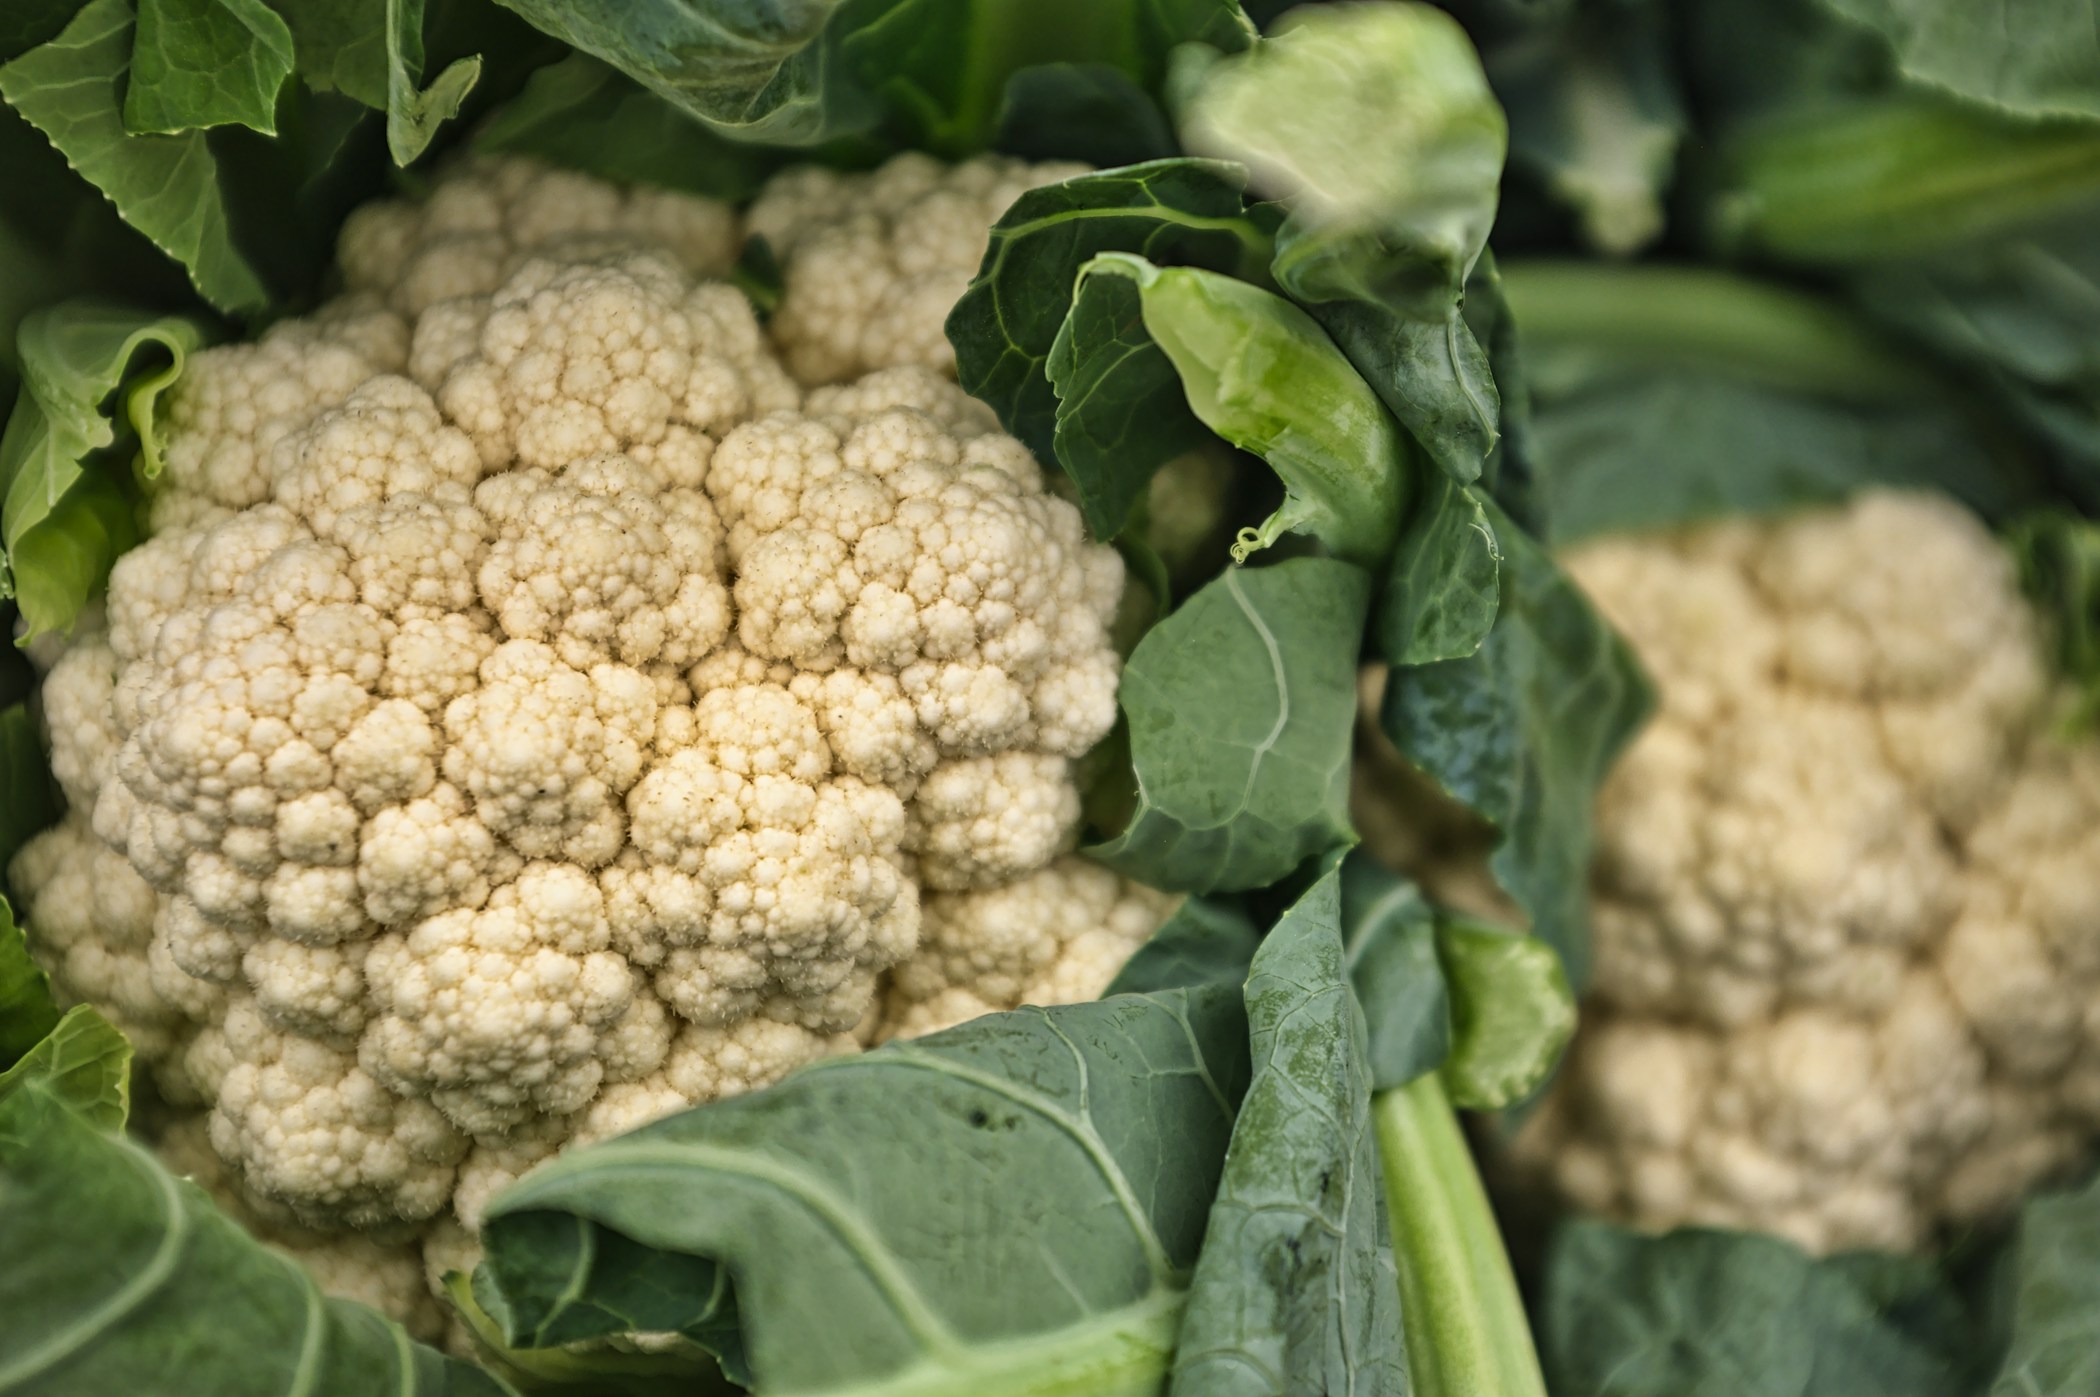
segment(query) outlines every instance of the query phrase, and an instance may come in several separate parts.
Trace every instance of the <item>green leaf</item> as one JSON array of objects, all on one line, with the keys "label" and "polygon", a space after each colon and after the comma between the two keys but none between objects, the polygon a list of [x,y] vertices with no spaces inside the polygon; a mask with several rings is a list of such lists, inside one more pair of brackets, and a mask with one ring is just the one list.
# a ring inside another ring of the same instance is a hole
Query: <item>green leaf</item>
[{"label": "green leaf", "polygon": [[[1232,551],[1236,562],[1275,543],[1285,532],[1311,533],[1339,557],[1366,567],[1378,566],[1391,551],[1418,474],[1415,456],[1378,398],[1312,318],[1284,297],[1231,277],[1194,267],[1160,268],[1131,253],[1102,253],[1082,267],[1072,322],[1080,319],[1090,280],[1123,279],[1137,288],[1143,332],[1172,364],[1191,413],[1222,439],[1262,457],[1285,483],[1286,502],[1256,529],[1243,530]],[[1097,393],[1082,402],[1060,402],[1059,442],[1067,441],[1066,416],[1079,409],[1098,411],[1109,395]],[[1132,332],[1126,329],[1106,346],[1112,357],[1124,355]],[[1142,387],[1155,381],[1134,363],[1133,376]],[[1107,374],[1097,372],[1074,379],[1094,387]],[[1053,347],[1053,364],[1064,361],[1065,351]],[[1152,468],[1179,453],[1160,453]]]},{"label": "green leaf", "polygon": [[44,1041],[61,1019],[46,974],[30,956],[23,930],[15,923],[10,905],[0,898],[0,1069],[10,1068]]},{"label": "green leaf", "polygon": [[214,1397],[275,1397],[291,1391],[317,1397],[507,1391],[500,1382],[412,1341],[400,1328],[359,1304],[324,1298],[298,1264],[261,1244],[216,1210],[197,1185],[173,1177],[139,1145],[80,1119],[40,1084],[0,1095],[0,1234],[8,1239],[10,1262],[0,1272],[0,1388],[54,1397],[210,1391]]},{"label": "green leaf", "polygon": [[2100,1390],[2100,1180],[2078,1190],[2046,1194],[2029,1201],[2022,1209],[2011,1257],[2012,1321],[2008,1349],[1988,1391],[1991,1397],[2077,1397]]},{"label": "green leaf", "polygon": [[388,0],[276,0],[276,8],[284,15],[293,36],[298,73],[311,87],[322,92],[339,92],[374,110],[387,110],[389,89],[389,47]]},{"label": "green leaf", "polygon": [[1548,1080],[1576,1028],[1577,1010],[1560,957],[1544,941],[1461,918],[1448,918],[1437,926],[1437,951],[1451,1003],[1452,1047],[1440,1070],[1445,1088],[1455,1107],[1471,1110],[1498,1110],[1527,1098]]},{"label": "green leaf", "polygon": [[1335,559],[1300,558],[1257,569],[1230,568],[1202,588],[1142,640],[1126,664],[1120,692],[1138,785],[1138,809],[1122,834],[1090,851],[1101,862],[1156,886],[1207,893],[1267,886],[1328,847],[1353,840],[1347,809],[1356,664],[1370,588],[1361,570]]},{"label": "green leaf", "polygon": [[1243,908],[1231,901],[1193,896],[1184,899],[1176,910],[1128,960],[1101,997],[1130,993],[1147,993],[1209,984],[1242,985],[1261,937],[1259,929]]},{"label": "green leaf", "polygon": [[1135,282],[1116,276],[1082,276],[1044,367],[1058,400],[1054,456],[1075,485],[1077,499],[1097,540],[1119,536],[1159,469],[1214,438],[1210,430],[1191,411],[1174,363],[1152,339],[1143,319],[1142,294]]},{"label": "green leaf", "polygon": [[194,130],[180,135],[131,135],[125,128],[120,101],[128,75],[134,25],[129,0],[89,0],[56,38],[0,66],[0,95],[42,132],[80,174],[104,193],[125,220],[183,265],[200,294],[220,311],[258,310],[268,299],[265,287],[234,244],[214,158],[203,134]]},{"label": "green leaf", "polygon": [[138,0],[136,33],[123,112],[126,129],[133,134],[172,133],[237,123],[266,134],[276,134],[276,99],[295,62],[292,35],[284,20],[259,0]]},{"label": "green leaf", "polygon": [[476,149],[526,154],[620,182],[655,185],[740,202],[750,199],[783,159],[778,151],[726,141],[657,94],[647,91],[607,65],[582,53],[535,70],[517,95],[504,103],[474,134]]},{"label": "green leaf", "polygon": [[1183,138],[1193,152],[1244,162],[1261,194],[1282,200],[1290,212],[1278,235],[1273,274],[1284,290],[1313,314],[1430,458],[1463,483],[1476,479],[1498,436],[1499,398],[1485,355],[1460,313],[1463,286],[1482,254],[1495,211],[1505,142],[1503,119],[1468,39],[1447,14],[1421,4],[1305,7],[1282,20],[1273,37],[1243,55],[1185,64],[1180,115]]},{"label": "green leaf", "polygon": [[1727,272],[1683,268],[1615,268],[1551,262],[1504,264],[1502,283],[1519,326],[1547,515],[1557,544],[1598,533],[1650,529],[1742,513],[1765,513],[1840,499],[1871,483],[1907,484],[1947,490],[1990,517],[2004,517],[2034,500],[2038,486],[2032,470],[1952,383],[1829,300]]},{"label": "green leaf", "polygon": [[1285,913],[1257,951],[1244,989],[1254,1071],[1233,1132],[1183,1320],[1170,1391],[1188,1397],[1297,1397],[1349,1392],[1371,1397],[1403,1397],[1408,1392],[1397,1277],[1384,1213],[1383,1184],[1371,1123],[1371,1079],[1363,1017],[1350,988],[1342,941],[1340,875],[1329,870]]},{"label": "green leaf", "polygon": [[121,1033],[89,1005],[79,1005],[67,1011],[41,1040],[4,1072],[0,1072],[0,1100],[33,1084],[50,1094],[72,1112],[98,1129],[113,1132],[122,1131],[130,1110],[131,1046]]},{"label": "green leaf", "polygon": [[1545,1397],[1546,1388],[1508,1254],[1460,1126],[1435,1072],[1376,1096],[1373,1109],[1399,1281],[1409,1367],[1414,1390],[1425,1397]]},{"label": "green leaf", "polygon": [[1249,210],[1243,198],[1245,170],[1223,162],[1170,159],[1076,177],[1024,193],[993,226],[980,270],[947,319],[947,335],[955,350],[960,383],[996,410],[1004,427],[1043,459],[1054,460],[1059,401],[1047,376],[1046,363],[1070,309],[1079,269],[1107,250],[1136,253],[1159,265],[1195,265],[1244,276],[1265,277],[1276,219],[1273,211]]},{"label": "green leaf", "polygon": [[1907,1292],[1907,1304],[1947,1302],[1929,1268],[1890,1257],[1870,1274],[1841,1257],[1815,1261],[1784,1240],[1757,1234],[1686,1230],[1651,1238],[1591,1220],[1563,1224],[1548,1249],[1539,1333],[1555,1397],[1674,1397],[1691,1392],[1725,1392],[1740,1397],[1950,1397],[1970,1390],[1952,1350],[1958,1337],[1942,1332],[1936,1344],[1891,1314],[1896,1293]]},{"label": "green leaf", "polygon": [[0,520],[14,592],[30,637],[70,627],[117,557],[137,537],[121,465],[94,456],[117,442],[116,426],[103,404],[122,388],[126,415],[137,438],[145,474],[158,473],[158,447],[153,425],[154,400],[180,375],[186,355],[203,341],[197,323],[183,317],[156,317],[99,302],[68,302],[25,318],[18,337],[25,388],[0,440]]},{"label": "green leaf", "polygon": [[772,1397],[806,1394],[932,1397],[1153,1393],[1163,1379],[1247,1066],[1246,1023],[1236,988],[1209,987],[987,1016],[942,1034],[808,1067],[775,1087],[686,1112],[619,1138],[566,1153],[499,1195],[487,1213],[483,1293],[503,1297],[509,1343],[555,1322],[568,1306],[593,1304],[590,1247],[615,1232],[659,1254],[665,1276],[684,1277],[696,1257],[732,1272],[755,1386]]},{"label": "green leaf", "polygon": [[387,133],[389,149],[395,164],[404,167],[419,157],[436,134],[437,127],[457,114],[480,75],[482,64],[479,55],[458,59],[444,69],[427,87],[420,87],[424,63],[423,0],[386,0],[387,46]]},{"label": "green leaf", "polygon": [[1346,965],[1367,1024],[1369,1066],[1375,1091],[1397,1088],[1437,1069],[1448,1057],[1452,1041],[1451,999],[1437,950],[1436,913],[1415,886],[1359,851],[1343,865],[1341,889]]},{"label": "green leaf", "polygon": [[1173,157],[1178,146],[1164,113],[1142,86],[1122,70],[1102,63],[1054,63],[1025,68],[1013,75],[1003,93],[994,145],[1000,151],[1030,160],[1077,160],[1101,169]]},{"label": "green leaf", "polygon": [[1499,606],[1500,548],[1485,507],[1476,491],[1441,472],[1432,474],[1403,529],[1383,579],[1374,630],[1379,652],[1389,663],[1407,665],[1462,658],[1477,652],[1490,632]]},{"label": "green leaf", "polygon": [[2091,0],[2034,0],[2003,8],[1934,3],[1930,0],[1821,0],[1830,10],[1874,31],[1886,41],[1904,75],[1968,99],[2027,117],[2061,116],[2100,117],[2100,11]]},{"label": "green leaf", "polygon": [[1486,642],[1470,657],[1391,669],[1379,722],[1402,755],[1454,797],[1498,827],[1502,837],[1489,862],[1496,879],[1531,919],[1530,929],[1560,955],[1572,984],[1582,985],[1588,966],[1587,884],[1594,796],[1615,758],[1652,708],[1652,691],[1633,654],[1540,545],[1487,503],[1488,519],[1502,545],[1500,610]]}]

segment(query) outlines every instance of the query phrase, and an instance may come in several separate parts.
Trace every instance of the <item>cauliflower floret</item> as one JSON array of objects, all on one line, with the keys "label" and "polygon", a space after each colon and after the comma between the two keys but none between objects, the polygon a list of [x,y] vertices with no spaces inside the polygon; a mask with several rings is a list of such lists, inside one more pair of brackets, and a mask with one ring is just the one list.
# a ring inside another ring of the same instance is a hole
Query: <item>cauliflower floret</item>
[{"label": "cauliflower floret", "polygon": [[1656,675],[1662,705],[1600,794],[1593,884],[1596,967],[1583,1030],[1548,1102],[1516,1140],[1515,1162],[1580,1205],[1656,1229],[1689,1222],[1777,1231],[1813,1249],[1921,1247],[1940,1229],[1993,1214],[2072,1159],[2100,1116],[2100,1016],[2090,1013],[2100,970],[2100,748],[2054,738],[2042,642],[2007,555],[1965,510],[1937,497],[1871,491],[1844,508],[1583,546],[1567,563]]},{"label": "cauliflower floret", "polygon": [[549,168],[524,158],[472,157],[451,168],[424,201],[389,200],[366,205],[346,220],[337,257],[349,287],[381,297],[403,315],[417,319],[444,301],[493,293],[531,254],[558,253],[577,259],[630,248],[664,249],[690,277],[724,277],[736,261],[741,239],[736,213],[719,201],[667,190],[621,188],[579,172]]},{"label": "cauliflower floret", "polygon": [[1133,953],[1171,913],[1178,899],[1076,858],[1064,858],[1006,885],[983,891],[930,893],[923,904],[920,952],[893,971],[885,1002],[881,1038],[919,1036],[989,1013],[1026,1004],[1053,1005],[1097,998]]},{"label": "cauliflower floret", "polygon": [[1086,166],[1059,162],[1032,165],[990,154],[950,167],[922,154],[908,151],[866,174],[844,174],[817,166],[794,168],[771,179],[747,214],[750,232],[766,238],[783,265],[783,294],[768,327],[790,371],[805,385],[835,383],[877,369],[911,364],[952,375],[954,354],[945,337],[944,320],[976,272],[986,250],[989,227],[1026,190],[1083,173]]},{"label": "cauliflower floret", "polygon": [[[64,993],[96,1002],[122,1024],[172,1102],[210,1110],[210,1139],[255,1207],[318,1226],[428,1234],[429,1257],[471,1258],[480,1210],[496,1187],[566,1145],[774,1080],[798,1064],[872,1039],[883,977],[914,952],[923,888],[991,891],[1036,873],[1072,841],[1079,811],[1072,764],[1113,721],[1120,564],[984,409],[932,371],[898,368],[812,394],[808,409],[739,291],[692,275],[727,267],[736,227],[721,206],[496,160],[456,166],[421,204],[384,204],[353,219],[341,247],[350,296],[253,344],[199,356],[165,423],[169,464],[153,536],[113,570],[105,620],[55,660],[44,709],[70,813],[15,861],[36,948]],[[1056,926],[964,975],[976,913],[945,903],[942,981],[993,1002],[1088,993],[1140,929],[1139,897],[1074,865]]]}]

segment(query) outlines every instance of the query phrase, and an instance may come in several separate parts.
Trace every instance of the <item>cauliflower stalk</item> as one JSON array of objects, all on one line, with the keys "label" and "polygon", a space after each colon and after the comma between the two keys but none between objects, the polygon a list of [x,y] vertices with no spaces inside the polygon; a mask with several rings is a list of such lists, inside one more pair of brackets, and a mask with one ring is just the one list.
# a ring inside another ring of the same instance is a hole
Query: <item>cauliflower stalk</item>
[{"label": "cauliflower stalk", "polygon": [[381,203],[352,218],[342,241],[343,298],[260,339],[198,354],[166,405],[166,461],[147,542],[118,562],[103,625],[84,628],[48,673],[43,708],[68,815],[15,860],[38,950],[64,994],[100,1006],[129,1034],[165,1096],[201,1113],[167,1134],[174,1152],[300,1247],[313,1229],[364,1228],[393,1248],[429,1229],[434,1266],[470,1259],[477,1211],[507,1181],[557,1149],[769,1082],[810,1059],[1024,1002],[1091,997],[1167,911],[1164,898],[1068,857],[1080,813],[1072,766],[1112,725],[1119,663],[1107,637],[1123,570],[991,415],[947,380],[939,324],[1011,193],[1057,173],[986,159],[951,170],[908,156],[869,176],[783,175],[751,217],[787,254],[788,291],[770,341],[725,275],[741,230],[725,206],[504,161],[463,165],[420,203]]},{"label": "cauliflower stalk", "polygon": [[1940,497],[1870,492],[1845,508],[1585,545],[1567,563],[1656,674],[1662,708],[1601,793],[1593,884],[1597,962],[1582,1033],[1551,1097],[1515,1141],[1515,1165],[1577,1205],[1654,1229],[1689,1223],[1777,1231],[1814,1250],[1921,1247],[1942,1229],[2004,1211],[2032,1185],[2080,1158],[2100,1110],[2100,746],[2058,738],[2043,642],[2007,555],[1971,515]]}]

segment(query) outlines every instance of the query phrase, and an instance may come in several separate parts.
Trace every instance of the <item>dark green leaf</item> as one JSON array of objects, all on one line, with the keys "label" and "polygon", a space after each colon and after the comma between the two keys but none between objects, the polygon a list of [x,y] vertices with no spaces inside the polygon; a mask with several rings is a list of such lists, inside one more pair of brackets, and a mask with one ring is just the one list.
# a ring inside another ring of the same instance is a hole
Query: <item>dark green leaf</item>
[{"label": "dark green leaf", "polygon": [[33,1084],[99,1130],[121,1132],[129,1115],[132,1048],[121,1033],[92,1008],[82,1004],[67,1011],[44,1037],[0,1075],[0,1100]]},{"label": "dark green leaf", "polygon": [[[1286,501],[1257,528],[1243,529],[1232,551],[1235,562],[1273,544],[1286,532],[1310,533],[1337,556],[1370,568],[1389,556],[1419,472],[1414,452],[1375,394],[1312,318],[1282,296],[1228,276],[1195,267],[1160,268],[1130,253],[1101,253],[1081,269],[1078,298],[1067,325],[1086,320],[1087,284],[1098,279],[1123,279],[1136,288],[1141,325],[1129,324],[1126,301],[1100,307],[1115,332],[1090,335],[1094,348],[1114,361],[1103,370],[1060,374],[1073,388],[1098,389],[1086,398],[1060,401],[1058,443],[1068,442],[1067,420],[1075,410],[1105,417],[1114,431],[1088,432],[1089,443],[1111,442],[1131,416],[1114,401],[1112,385],[1125,373],[1144,397],[1138,409],[1147,414],[1172,411],[1148,359],[1127,357],[1141,334],[1162,351],[1178,377],[1188,412],[1222,439],[1261,457],[1285,484]],[[1165,442],[1147,437],[1143,478],[1195,442],[1178,434]],[[1061,330],[1051,364],[1069,365],[1076,338]]]},{"label": "dark green leaf", "polygon": [[1547,516],[1558,544],[1596,533],[1655,528],[1738,513],[1768,512],[1839,499],[1870,483],[1911,484],[1947,490],[1990,517],[2005,517],[2036,497],[2035,475],[1958,389],[1829,301],[1767,283],[1705,270],[1512,263],[1503,267],[1503,285],[1519,324]]},{"label": "dark green leaf", "polygon": [[1345,863],[1342,876],[1342,912],[1347,966],[1358,1002],[1362,1005],[1368,1029],[1368,1062],[1375,1091],[1392,1090],[1436,1069],[1446,1060],[1452,1041],[1450,994],[1438,959],[1435,912],[1415,886],[1359,852]]},{"label": "dark green leaf", "polygon": [[2083,697],[2082,714],[2088,720],[2100,713],[2100,524],[2060,511],[2052,511],[2020,520],[2007,537],[2020,563],[2023,586],[2049,624],[2059,672],[2076,686]]},{"label": "dark green leaf", "polygon": [[10,906],[0,899],[0,1069],[9,1068],[43,1041],[61,1019],[46,976],[29,954],[23,930],[15,924]]},{"label": "dark green leaf", "polygon": [[1444,1086],[1455,1107],[1471,1110],[1499,1110],[1527,1098],[1547,1081],[1576,1028],[1576,1006],[1561,959],[1549,945],[1535,938],[1458,918],[1446,918],[1437,925],[1437,953],[1451,1001],[1452,1049],[1441,1067]]},{"label": "dark green leaf", "polygon": [[1572,984],[1582,985],[1588,967],[1587,885],[1593,799],[1611,764],[1652,707],[1652,691],[1633,654],[1542,547],[1487,503],[1488,519],[1502,545],[1501,605],[1490,635],[1475,656],[1391,670],[1379,720],[1400,753],[1449,793],[1499,828],[1502,838],[1489,863],[1501,887],[1529,914],[1532,931],[1560,954]]},{"label": "dark green leaf", "polygon": [[1243,198],[1244,170],[1221,162],[1173,159],[1080,176],[1024,193],[994,225],[980,271],[947,319],[962,387],[995,408],[1004,427],[1046,460],[1054,459],[1058,401],[1044,368],[1072,301],[1074,283],[1082,266],[1103,251],[1139,253],[1155,264],[1199,266],[1258,277],[1270,258],[1274,211],[1248,210]]},{"label": "dark green leaf", "polygon": [[412,1341],[400,1328],[360,1305],[324,1298],[297,1264],[260,1243],[214,1209],[200,1187],[170,1175],[140,1146],[79,1119],[39,1084],[0,1095],[0,1234],[8,1238],[9,1264],[0,1270],[0,1388],[52,1397],[156,1397],[209,1392],[214,1397],[277,1397],[289,1391],[331,1397],[508,1391],[499,1382]]},{"label": "dark green leaf", "polygon": [[186,353],[202,343],[196,323],[182,317],[154,317],[97,302],[72,302],[30,315],[18,335],[25,389],[0,441],[0,518],[14,590],[29,636],[69,628],[118,555],[136,538],[123,464],[93,459],[118,439],[111,411],[103,405],[120,390],[148,475],[158,470],[158,447],[152,424],[155,398],[180,374]]},{"label": "dark green leaf", "polygon": [[1209,984],[1242,985],[1260,938],[1259,929],[1243,909],[1231,901],[1192,896],[1185,899],[1170,918],[1132,955],[1103,994],[1104,998],[1123,993],[1144,993]]},{"label": "dark green leaf", "polygon": [[1404,528],[1383,579],[1374,631],[1380,653],[1389,663],[1407,665],[1461,658],[1475,653],[1490,632],[1499,603],[1500,550],[1495,532],[1476,491],[1441,472],[1432,473]]},{"label": "dark green leaf", "polygon": [[171,133],[236,123],[274,135],[277,96],[294,65],[293,37],[284,20],[259,0],[138,0],[136,33],[124,106],[125,128],[133,134]]},{"label": "dark green leaf", "polygon": [[1355,674],[1370,586],[1362,571],[1337,560],[1302,557],[1259,569],[1230,568],[1204,587],[1143,639],[1126,665],[1119,698],[1129,725],[1139,804],[1127,830],[1091,852],[1102,861],[1156,886],[1205,892],[1265,887],[1324,849],[1354,839],[1346,810]]},{"label": "dark green leaf", "polygon": [[[59,813],[37,723],[26,702],[15,702],[0,710],[0,871],[7,867],[20,847],[32,836],[57,821]],[[6,1003],[4,992],[0,992],[0,1003]]]},{"label": "dark green leaf", "polygon": [[644,89],[600,61],[583,54],[575,54],[534,71],[518,95],[503,105],[474,135],[476,148],[527,154],[616,181],[657,185],[740,202],[752,196],[782,158],[776,151],[726,141],[663,98]]},{"label": "dark green leaf", "polygon": [[[502,1297],[510,1343],[556,1323],[565,1308],[596,1303],[587,1284],[556,1289],[533,1277],[590,1277],[586,1239],[614,1231],[659,1254],[666,1274],[682,1276],[697,1257],[731,1270],[756,1388],[779,1397],[822,1392],[1148,1392],[1163,1378],[1246,1069],[1246,1023],[1236,988],[1212,987],[987,1016],[939,1035],[809,1067],[775,1087],[674,1116],[617,1139],[566,1153],[497,1197],[488,1214],[484,1290]],[[581,1220],[567,1230],[545,1221],[550,1215]]]},{"label": "dark green leaf", "polygon": [[134,25],[128,0],[90,0],[57,37],[0,67],[0,95],[43,133],[81,175],[102,191],[127,221],[184,266],[204,299],[224,311],[255,310],[268,300],[264,286],[233,243],[214,158],[201,131],[174,135],[131,135],[125,128],[120,102],[127,78]]},{"label": "dark green leaf", "polygon": [[1103,169],[1171,157],[1178,147],[1164,113],[1144,88],[1119,68],[1100,63],[1056,63],[1023,68],[1008,82],[1001,106],[994,144],[998,150],[1031,160],[1074,159]]},{"label": "dark green leaf", "polygon": [[1192,413],[1174,364],[1146,330],[1138,284],[1119,276],[1086,276],[1080,280],[1069,311],[1051,347],[1045,370],[1058,399],[1054,456],[1074,483],[1079,503],[1097,540],[1117,537],[1160,467],[1210,440],[1213,433]]},{"label": "dark green leaf", "polygon": [[2023,1207],[2012,1253],[2013,1311],[2009,1346],[1989,1391],[1990,1397],[2081,1397],[2100,1390],[2100,1180],[2075,1191],[2044,1194]]},{"label": "dark green leaf", "polygon": [[1371,1397],[1403,1397],[1408,1391],[1397,1278],[1384,1212],[1383,1182],[1371,1124],[1371,1077],[1363,1017],[1351,990],[1342,944],[1340,874],[1331,870],[1304,893],[1263,941],[1244,986],[1254,1072],[1237,1119],[1191,1289],[1176,1356],[1171,1391],[1184,1397],[1319,1397],[1344,1391]]},{"label": "dark green leaf", "polygon": [[[1554,1397],[1670,1397],[1709,1392],[1752,1397],[1953,1397],[1967,1390],[1959,1362],[1886,1313],[1893,1277],[1884,1270],[1868,1285],[1841,1259],[1815,1261],[1787,1242],[1764,1235],[1692,1230],[1651,1238],[1594,1221],[1564,1224],[1549,1249],[1539,1330]],[[1937,1284],[1928,1268],[1911,1262],[1907,1289],[1927,1293]]]},{"label": "dark green leaf", "polygon": [[1475,481],[1500,434],[1501,398],[1486,353],[1457,309],[1436,321],[1417,320],[1370,301],[1343,299],[1312,302],[1307,307],[1428,456],[1457,482]]},{"label": "dark green leaf", "polygon": [[387,0],[276,0],[276,7],[284,16],[293,35],[298,74],[319,92],[337,91],[376,111],[388,108],[388,43]]},{"label": "dark green leaf", "polygon": [[0,10],[0,64],[57,36],[80,6],[81,0],[16,0]]}]

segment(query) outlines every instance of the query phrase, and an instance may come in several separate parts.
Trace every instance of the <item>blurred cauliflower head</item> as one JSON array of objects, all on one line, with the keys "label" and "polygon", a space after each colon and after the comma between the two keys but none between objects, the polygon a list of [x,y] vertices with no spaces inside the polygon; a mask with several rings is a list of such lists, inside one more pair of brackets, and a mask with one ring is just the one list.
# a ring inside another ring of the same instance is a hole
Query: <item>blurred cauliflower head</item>
[{"label": "blurred cauliflower head", "polygon": [[[200,353],[172,397],[156,530],[112,575],[105,628],[79,637],[48,676],[44,710],[70,815],[16,860],[41,952],[64,991],[109,1009],[175,1100],[212,1106],[208,1137],[247,1188],[312,1224],[369,1228],[438,1218],[473,1179],[477,1198],[560,1146],[766,1082],[880,1029],[882,984],[934,926],[941,970],[910,981],[913,1003],[953,986],[984,1007],[1096,992],[1162,909],[1108,875],[1061,863],[1079,819],[1072,765],[1113,722],[1117,662],[1107,636],[1122,570],[982,407],[927,367],[898,367],[805,395],[781,368],[743,297],[716,281],[735,244],[735,216],[714,204],[498,162],[466,165],[421,204],[382,204],[351,221],[341,251],[349,298],[255,342]],[[1011,173],[928,178],[886,215],[903,226],[948,198],[953,236],[977,244]],[[980,905],[995,945],[974,952],[966,913]]]},{"label": "blurred cauliflower head", "polygon": [[1687,1222],[1777,1230],[1814,1249],[1921,1246],[1938,1229],[1996,1211],[2078,1155],[2100,1116],[2100,749],[2056,738],[2042,642],[2007,555],[1967,512],[1938,497],[1871,492],[1843,509],[1586,545],[1567,559],[1571,571],[1629,638],[1657,679],[1662,708],[1600,795],[1593,894],[1596,965],[1584,1030],[1551,1098],[1518,1139],[1517,1158],[1577,1204],[1656,1228]]}]

